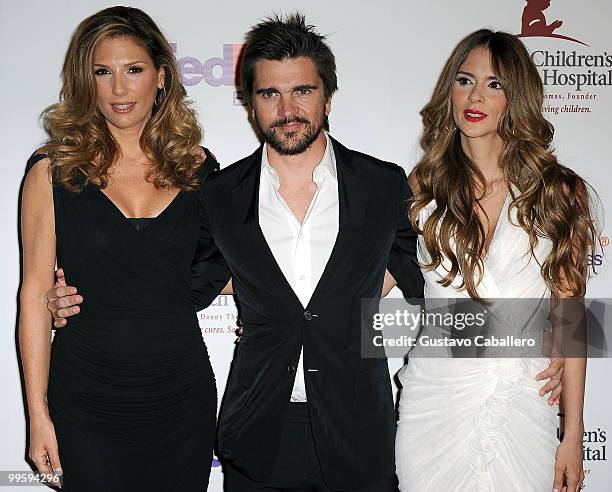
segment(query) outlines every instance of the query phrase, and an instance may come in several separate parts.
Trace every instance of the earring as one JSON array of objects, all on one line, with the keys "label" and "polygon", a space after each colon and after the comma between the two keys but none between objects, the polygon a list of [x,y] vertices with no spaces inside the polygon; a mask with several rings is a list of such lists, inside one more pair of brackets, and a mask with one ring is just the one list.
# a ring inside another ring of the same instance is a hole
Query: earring
[{"label": "earring", "polygon": [[165,85],[158,89],[154,102],[154,107],[159,108],[165,99],[166,97],[166,90]]}]

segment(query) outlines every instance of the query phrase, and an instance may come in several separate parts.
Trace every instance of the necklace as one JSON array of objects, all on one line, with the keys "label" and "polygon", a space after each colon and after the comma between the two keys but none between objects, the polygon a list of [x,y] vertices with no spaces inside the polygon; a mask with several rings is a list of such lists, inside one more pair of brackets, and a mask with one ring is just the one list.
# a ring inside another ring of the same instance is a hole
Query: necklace
[{"label": "necklace", "polygon": [[494,186],[494,184],[499,183],[503,180],[501,179],[497,179],[499,180],[493,181],[485,188],[490,188],[490,189],[484,192],[484,193],[479,200],[486,201],[491,194],[497,189],[497,186]]},{"label": "necklace", "polygon": [[481,200],[487,200],[487,199],[491,194],[493,192],[492,188],[490,191],[486,191],[482,197],[481,196]]}]

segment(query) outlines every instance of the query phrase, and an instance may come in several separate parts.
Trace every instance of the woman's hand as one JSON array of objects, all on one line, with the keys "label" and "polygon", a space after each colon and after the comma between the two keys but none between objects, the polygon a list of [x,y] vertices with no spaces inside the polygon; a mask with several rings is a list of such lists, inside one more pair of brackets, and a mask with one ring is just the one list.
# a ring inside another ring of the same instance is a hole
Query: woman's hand
[{"label": "woman's hand", "polygon": [[576,433],[576,435],[569,436],[565,435],[556,452],[555,473],[553,488],[553,492],[578,492],[581,488],[584,480],[583,459],[583,450],[582,433]]},{"label": "woman's hand", "polygon": [[39,473],[45,475],[52,474],[56,476],[55,486],[61,486],[62,469],[60,464],[58,448],[54,426],[48,414],[30,418],[30,432],[29,457],[35,465]]}]

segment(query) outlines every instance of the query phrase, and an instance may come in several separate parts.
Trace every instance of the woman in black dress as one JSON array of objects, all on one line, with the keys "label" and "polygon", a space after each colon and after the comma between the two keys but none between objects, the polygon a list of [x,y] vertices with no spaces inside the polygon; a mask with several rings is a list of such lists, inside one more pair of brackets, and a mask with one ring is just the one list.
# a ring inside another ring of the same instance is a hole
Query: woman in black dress
[{"label": "woman in black dress", "polygon": [[[198,260],[199,213],[198,188],[208,172],[218,167],[213,157],[199,147],[201,135],[194,113],[188,108],[171,47],[150,17],[138,9],[114,6],[85,19],[74,33],[64,62],[61,101],[47,109],[43,117],[51,139],[29,162],[23,193],[22,233],[24,264],[19,333],[28,405],[30,432],[29,455],[41,472],[63,475],[64,488],[70,491],[205,490],[209,476],[215,427],[216,391],[214,377],[195,312],[217,295],[230,276],[227,271]],[[53,285],[56,260],[87,300],[68,329],[57,331],[51,345],[51,322],[44,294]],[[198,307],[192,303],[191,286],[193,271],[200,278]]]}]

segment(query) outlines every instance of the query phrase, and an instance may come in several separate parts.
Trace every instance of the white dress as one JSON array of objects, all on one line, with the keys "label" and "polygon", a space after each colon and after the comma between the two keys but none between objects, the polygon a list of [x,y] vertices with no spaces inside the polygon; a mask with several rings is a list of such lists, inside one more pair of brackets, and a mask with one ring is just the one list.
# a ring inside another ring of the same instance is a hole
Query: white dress
[{"label": "white dress", "polygon": [[[504,492],[538,492],[551,490],[554,476],[554,459],[557,446],[557,406],[547,406],[547,397],[539,397],[538,391],[542,383],[535,380],[535,375],[548,366],[548,358],[510,358],[460,359],[419,357],[417,346],[398,375],[402,386],[396,444],[396,467],[401,491]],[[477,292],[484,298],[508,299],[524,298],[548,300],[550,293],[540,273],[540,267],[529,252],[528,236],[517,224],[515,209],[510,222],[507,213],[510,200],[508,196],[503,206],[488,254],[484,261],[485,273]],[[425,301],[439,302],[443,298],[467,298],[468,294],[455,288],[461,279],[456,279],[451,286],[443,287],[436,281],[445,275],[444,263],[435,271],[423,271],[425,282]],[[508,310],[508,314],[517,330],[533,319],[538,307],[532,309]],[[534,253],[541,263],[551,249],[551,242],[542,238]],[[420,235],[417,254],[420,262],[428,262],[430,258]],[[420,212],[419,221],[421,225],[436,207],[433,201]],[[547,319],[540,317],[537,323],[545,325]]]}]

